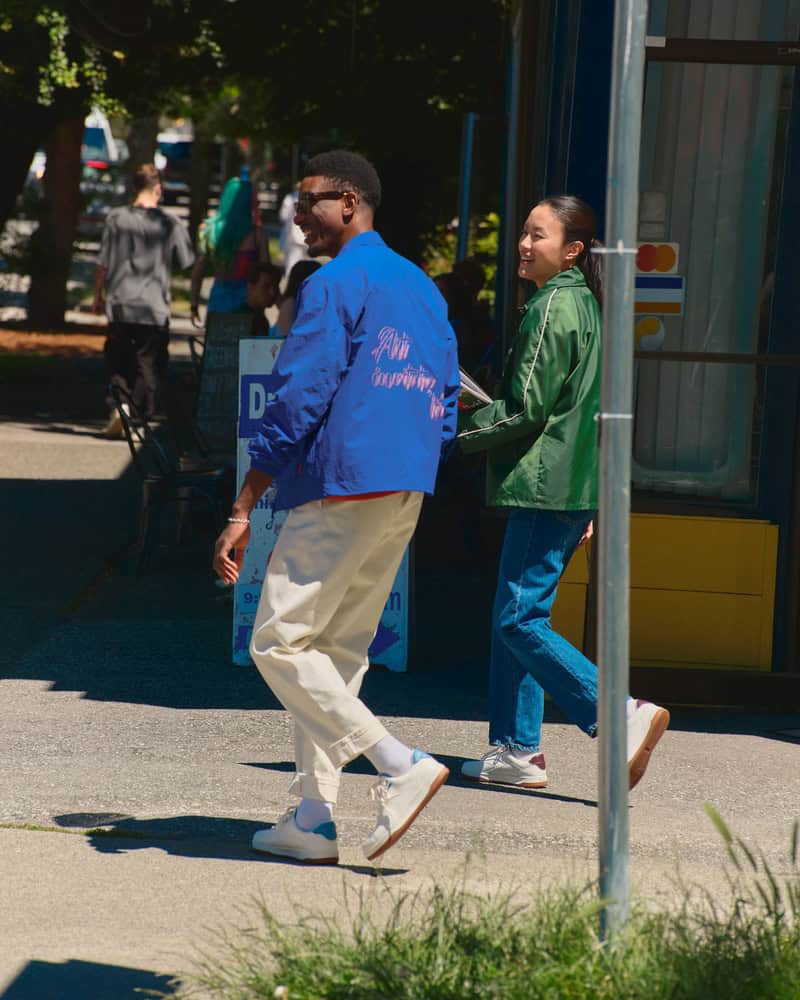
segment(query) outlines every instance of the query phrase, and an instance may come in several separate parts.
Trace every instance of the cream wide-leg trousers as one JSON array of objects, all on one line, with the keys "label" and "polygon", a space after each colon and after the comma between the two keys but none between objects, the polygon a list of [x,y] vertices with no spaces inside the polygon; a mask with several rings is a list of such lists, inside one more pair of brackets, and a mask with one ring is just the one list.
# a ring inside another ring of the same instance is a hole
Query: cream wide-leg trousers
[{"label": "cream wide-leg trousers", "polygon": [[333,802],[337,799],[341,767],[388,735],[386,729],[357,696],[368,665],[367,653],[404,552],[417,524],[423,493],[401,492],[374,499],[315,501],[290,510],[270,558],[255,621],[249,652],[263,678],[294,719],[296,775],[290,789],[297,796]]}]

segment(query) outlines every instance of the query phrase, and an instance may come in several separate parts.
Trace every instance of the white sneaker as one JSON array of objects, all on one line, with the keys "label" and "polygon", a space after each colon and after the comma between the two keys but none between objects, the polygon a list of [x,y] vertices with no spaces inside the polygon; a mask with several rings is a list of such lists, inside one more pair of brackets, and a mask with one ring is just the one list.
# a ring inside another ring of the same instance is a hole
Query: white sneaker
[{"label": "white sneaker", "polygon": [[670,715],[666,709],[649,702],[638,700],[635,707],[627,721],[627,754],[629,773],[629,789],[633,789],[642,778],[647,768],[653,750],[669,725]]},{"label": "white sneaker", "polygon": [[482,783],[492,783],[510,785],[521,788],[536,789],[546,788],[548,783],[544,755],[539,752],[521,760],[516,758],[508,746],[494,746],[478,760],[467,760],[462,764],[461,773],[464,778]]},{"label": "white sneaker", "polygon": [[335,823],[329,821],[320,824],[311,831],[305,831],[298,827],[295,818],[296,809],[292,807],[283,814],[272,828],[257,831],[252,838],[252,849],[261,853],[317,864],[337,864],[339,859]]},{"label": "white sneaker", "polygon": [[400,839],[448,777],[450,771],[435,759],[419,750],[414,750],[412,767],[406,774],[399,777],[382,776],[371,789],[371,796],[381,804],[376,827],[363,845],[364,852],[369,860],[374,860]]}]

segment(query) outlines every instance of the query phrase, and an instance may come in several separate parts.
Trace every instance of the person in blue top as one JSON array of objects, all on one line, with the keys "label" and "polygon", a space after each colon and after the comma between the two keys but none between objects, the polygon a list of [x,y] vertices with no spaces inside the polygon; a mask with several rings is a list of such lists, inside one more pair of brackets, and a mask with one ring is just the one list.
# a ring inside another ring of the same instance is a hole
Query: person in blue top
[{"label": "person in blue top", "polygon": [[363,753],[380,773],[372,795],[379,801],[379,820],[363,847],[369,860],[378,857],[402,835],[449,775],[443,764],[395,739],[358,697],[368,663],[367,654],[404,551],[416,526],[423,495],[433,491],[442,449],[455,435],[459,377],[455,337],[447,319],[447,305],[433,283],[419,268],[390,250],[372,226],[382,191],[375,168],[359,154],[334,150],[309,159],[300,187],[295,218],[311,255],[333,258],[300,285],[295,321],[276,361],[274,394],[250,450],[251,467],[214,551],[214,571],[228,584],[237,580],[249,538],[249,514],[274,479],[277,487],[276,507],[289,511],[269,561],[249,649],[258,670],[295,721],[295,775],[291,790],[301,799],[273,827],[254,834],[253,848],[268,854],[316,863],[339,861],[333,813],[342,765]]}]

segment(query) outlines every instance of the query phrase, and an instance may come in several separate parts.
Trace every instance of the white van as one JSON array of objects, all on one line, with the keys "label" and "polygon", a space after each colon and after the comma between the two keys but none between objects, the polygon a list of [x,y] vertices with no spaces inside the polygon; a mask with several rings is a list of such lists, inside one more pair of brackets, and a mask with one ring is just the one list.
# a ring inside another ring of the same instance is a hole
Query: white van
[{"label": "white van", "polygon": [[85,119],[81,151],[81,157],[83,164],[92,161],[102,161],[107,164],[118,162],[121,158],[119,147],[111,132],[110,124],[106,115],[95,107]]}]

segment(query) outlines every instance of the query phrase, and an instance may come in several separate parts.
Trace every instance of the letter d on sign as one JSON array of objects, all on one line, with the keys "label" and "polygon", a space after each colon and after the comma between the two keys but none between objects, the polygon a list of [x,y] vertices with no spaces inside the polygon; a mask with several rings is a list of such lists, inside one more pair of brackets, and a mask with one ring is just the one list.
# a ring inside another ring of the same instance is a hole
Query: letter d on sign
[{"label": "letter d on sign", "polygon": [[248,407],[248,415],[250,420],[258,420],[262,418],[265,410],[266,400],[266,392],[264,386],[256,382],[252,382],[249,386]]},{"label": "letter d on sign", "polygon": [[258,434],[270,399],[275,389],[275,380],[271,374],[254,374],[243,373],[240,377],[239,400],[239,418],[238,435],[240,440],[253,438]]}]

